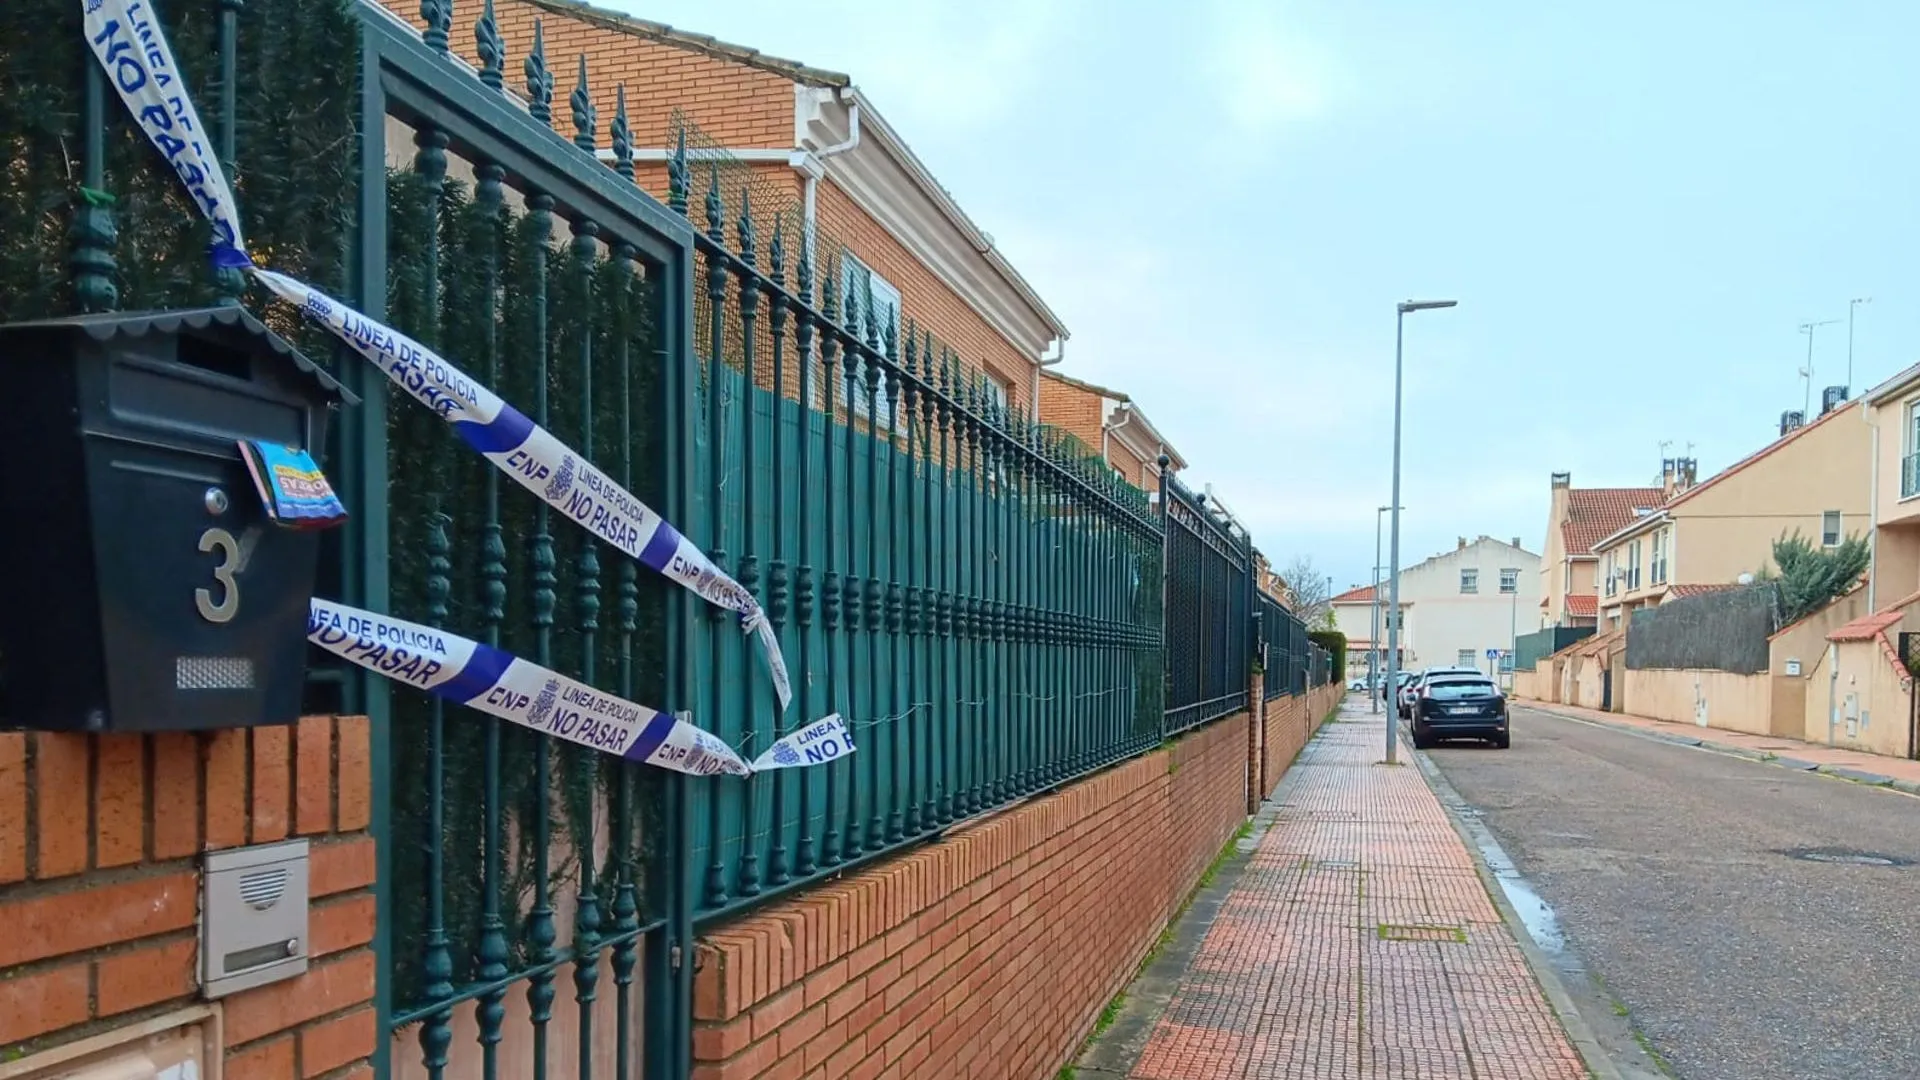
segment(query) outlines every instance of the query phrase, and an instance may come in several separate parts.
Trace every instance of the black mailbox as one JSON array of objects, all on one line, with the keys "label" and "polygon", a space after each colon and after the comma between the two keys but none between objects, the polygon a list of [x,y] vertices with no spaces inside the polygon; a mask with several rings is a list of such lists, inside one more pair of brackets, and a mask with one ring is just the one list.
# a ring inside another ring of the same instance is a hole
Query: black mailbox
[{"label": "black mailbox", "polygon": [[279,527],[268,518],[239,449],[240,439],[267,440],[321,454],[329,410],[353,396],[322,370],[237,305],[197,310],[87,316],[0,326],[0,653],[8,708],[0,723],[45,730],[131,731],[204,729],[292,722],[299,712],[305,668],[307,612],[318,559],[318,534]]}]

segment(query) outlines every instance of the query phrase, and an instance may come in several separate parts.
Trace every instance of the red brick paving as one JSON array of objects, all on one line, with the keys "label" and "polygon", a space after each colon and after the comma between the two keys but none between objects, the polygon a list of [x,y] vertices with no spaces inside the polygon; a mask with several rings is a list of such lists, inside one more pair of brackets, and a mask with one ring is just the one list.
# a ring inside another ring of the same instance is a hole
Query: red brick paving
[{"label": "red brick paving", "polygon": [[1308,745],[1290,775],[1281,808],[1212,924],[1131,1075],[1139,1080],[1297,1080],[1347,1078],[1514,1080],[1580,1080],[1587,1075],[1476,872],[1475,864],[1415,765],[1381,766],[1385,718],[1368,715],[1362,701],[1349,706]]}]

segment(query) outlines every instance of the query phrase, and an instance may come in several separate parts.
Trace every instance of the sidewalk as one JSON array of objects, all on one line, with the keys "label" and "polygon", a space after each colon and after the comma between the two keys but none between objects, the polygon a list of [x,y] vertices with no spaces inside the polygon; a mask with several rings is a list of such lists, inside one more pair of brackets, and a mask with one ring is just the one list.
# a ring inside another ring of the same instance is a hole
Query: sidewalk
[{"label": "sidewalk", "polygon": [[1309,743],[1278,793],[1269,828],[1223,901],[1128,1075],[1143,1080],[1418,1078],[1577,1080],[1588,1076],[1441,805],[1408,755],[1398,767],[1381,766],[1385,718],[1368,715],[1365,700],[1354,699]]},{"label": "sidewalk", "polygon": [[1514,707],[1635,731],[1669,741],[1698,746],[1800,770],[1817,771],[1863,783],[1890,786],[1911,794],[1920,794],[1920,762],[1780,737],[1752,734],[1696,725],[1669,722],[1569,705],[1514,699]]}]

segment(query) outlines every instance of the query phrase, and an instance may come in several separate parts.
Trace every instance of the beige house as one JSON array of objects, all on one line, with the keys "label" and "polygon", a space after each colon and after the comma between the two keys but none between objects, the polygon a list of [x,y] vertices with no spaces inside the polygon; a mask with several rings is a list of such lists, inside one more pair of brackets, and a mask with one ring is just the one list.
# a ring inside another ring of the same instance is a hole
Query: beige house
[{"label": "beige house", "polygon": [[1920,365],[1914,365],[1866,394],[1861,401],[1870,432],[1874,564],[1869,586],[1869,607],[1876,611],[1900,597],[1920,589]]},{"label": "beige house", "polygon": [[1818,545],[1836,547],[1849,535],[1865,535],[1871,526],[1872,484],[1863,463],[1871,461],[1871,427],[1862,421],[1859,402],[1839,402],[1809,425],[1787,425],[1778,439],[1705,481],[1693,484],[1690,462],[1668,463],[1665,488],[1670,494],[1660,506],[1636,509],[1635,520],[1595,543],[1599,624],[1602,630],[1622,625],[1629,612],[1681,594],[1680,587],[1726,585],[1770,565],[1773,541],[1796,530]]},{"label": "beige house", "polygon": [[1573,488],[1569,472],[1552,474],[1552,501],[1540,568],[1541,573],[1538,628],[1594,626],[1596,618],[1596,558],[1592,545],[1636,520],[1639,512],[1658,506],[1668,495],[1662,488]]},{"label": "beige house", "polygon": [[[1489,668],[1488,650],[1510,651],[1516,631],[1531,627],[1522,617],[1537,608],[1541,557],[1522,548],[1517,537],[1509,544],[1483,535],[1473,540],[1461,537],[1456,548],[1401,570],[1401,664],[1409,670],[1441,665]],[[1336,627],[1348,637],[1350,670],[1364,672],[1372,642],[1373,589],[1362,586],[1333,598]],[[1387,637],[1383,602],[1380,652],[1383,663]],[[1383,600],[1389,587],[1380,585]]]}]

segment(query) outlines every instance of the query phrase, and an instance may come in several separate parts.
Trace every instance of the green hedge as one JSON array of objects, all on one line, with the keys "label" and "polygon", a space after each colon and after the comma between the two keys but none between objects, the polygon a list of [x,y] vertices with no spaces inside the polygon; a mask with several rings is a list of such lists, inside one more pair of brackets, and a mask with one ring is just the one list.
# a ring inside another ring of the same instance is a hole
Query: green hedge
[{"label": "green hedge", "polygon": [[1310,631],[1308,636],[1310,641],[1329,651],[1332,657],[1330,677],[1333,681],[1345,683],[1347,640],[1344,634],[1336,630]]}]

